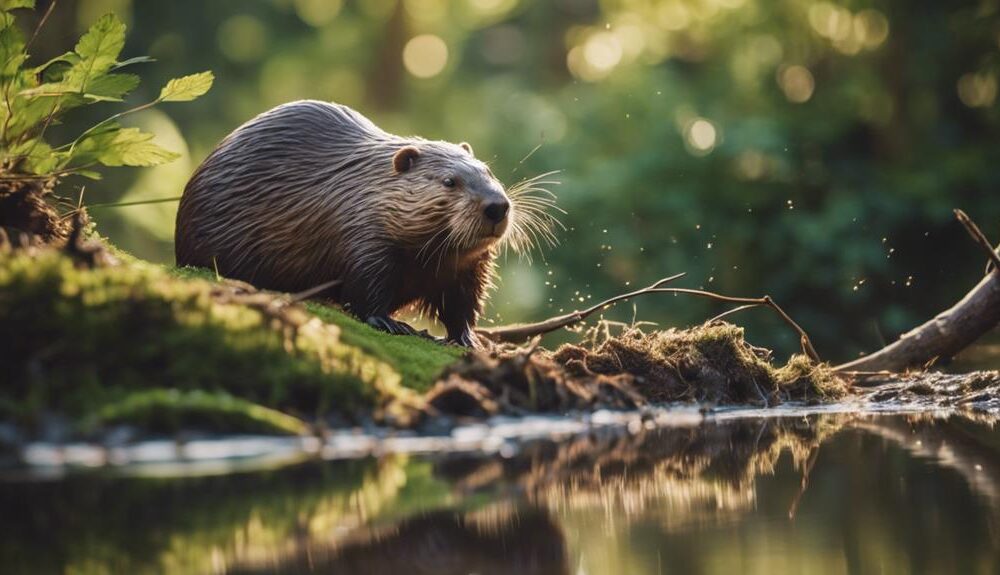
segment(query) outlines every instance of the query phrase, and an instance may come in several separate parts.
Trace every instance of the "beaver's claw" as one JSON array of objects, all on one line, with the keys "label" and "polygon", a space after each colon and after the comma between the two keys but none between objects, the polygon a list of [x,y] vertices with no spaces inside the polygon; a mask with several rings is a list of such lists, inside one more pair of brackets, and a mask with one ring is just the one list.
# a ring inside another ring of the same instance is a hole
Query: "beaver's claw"
[{"label": "beaver's claw", "polygon": [[473,349],[479,350],[483,349],[483,346],[479,339],[471,329],[466,329],[453,338],[449,338],[449,342],[455,344]]},{"label": "beaver's claw", "polygon": [[366,319],[366,324],[379,330],[396,335],[422,335],[411,326],[404,322],[398,321],[386,316],[372,316]]}]

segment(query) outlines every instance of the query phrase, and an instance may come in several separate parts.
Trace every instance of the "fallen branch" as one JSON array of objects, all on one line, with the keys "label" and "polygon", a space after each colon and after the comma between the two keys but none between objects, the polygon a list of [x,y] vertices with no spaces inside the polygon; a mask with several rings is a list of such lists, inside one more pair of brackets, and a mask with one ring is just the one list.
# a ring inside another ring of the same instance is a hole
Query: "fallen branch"
[{"label": "fallen branch", "polygon": [[496,328],[477,328],[477,333],[495,342],[520,342],[570,326],[582,321],[594,313],[602,310],[617,302],[650,293],[654,293],[661,286],[684,276],[686,273],[680,273],[659,280],[653,284],[644,288],[612,297],[584,310],[575,311],[534,323],[513,325]]},{"label": "fallen branch", "polygon": [[[910,368],[927,366],[942,358],[950,358],[982,336],[1000,324],[1000,275],[999,266],[995,268],[957,303],[920,326],[901,336],[899,340],[868,356],[837,366],[835,370],[842,373],[862,371],[902,371]],[[990,242],[972,220],[962,210],[955,210],[956,216],[976,243],[986,251],[994,265],[1000,264],[1000,258]]]},{"label": "fallen branch", "polygon": [[677,274],[660,280],[645,288],[613,297],[584,310],[572,312],[535,323],[501,327],[480,329],[476,332],[491,340],[498,342],[517,342],[548,333],[579,323],[594,313],[602,310],[617,302],[646,294],[661,293],[688,294],[723,302],[743,304],[739,307],[718,316],[709,321],[717,320],[726,315],[754,307],[765,306],[774,310],[799,336],[803,352],[816,363],[821,361],[807,333],[769,296],[754,298],[732,297],[702,290],[683,288],[666,288],[660,287],[685,275]]}]

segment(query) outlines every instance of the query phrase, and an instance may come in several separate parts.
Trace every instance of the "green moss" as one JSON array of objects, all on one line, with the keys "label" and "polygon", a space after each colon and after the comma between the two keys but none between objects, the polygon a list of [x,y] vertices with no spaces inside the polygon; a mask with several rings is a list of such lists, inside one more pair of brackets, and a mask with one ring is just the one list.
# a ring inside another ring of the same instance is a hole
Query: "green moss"
[{"label": "green moss", "polygon": [[388,334],[374,329],[337,308],[317,302],[307,302],[304,307],[324,321],[337,325],[342,329],[342,337],[344,342],[358,347],[390,364],[401,374],[403,385],[418,391],[425,391],[430,388],[444,368],[454,363],[466,354],[467,350],[457,346],[443,345],[418,336],[400,336]]},{"label": "green moss", "polygon": [[220,278],[214,271],[204,268],[186,266],[184,267],[173,267],[165,268],[170,275],[179,279],[198,279],[208,281],[218,281]]},{"label": "green moss", "polygon": [[837,376],[828,364],[816,364],[804,355],[798,354],[791,357],[785,366],[773,370],[774,377],[781,389],[785,390],[791,399],[840,399],[849,393],[849,386],[845,380]]},{"label": "green moss", "polygon": [[[372,328],[334,306],[315,301],[308,301],[303,305],[307,310],[325,322],[338,326],[342,330],[341,335],[346,344],[358,347],[392,366],[401,376],[401,383],[406,387],[419,391],[425,391],[430,388],[444,368],[454,363],[468,352],[464,348],[439,344],[421,337],[392,335]],[[212,269],[190,267],[167,269],[171,276],[182,279],[197,279],[216,282],[218,278]]]},{"label": "green moss", "polygon": [[128,398],[134,391],[158,388],[228,393],[240,399],[292,414],[318,416],[333,412],[348,414],[367,412],[403,394],[399,373],[388,363],[341,339],[340,328],[317,321],[297,307],[273,314],[265,301],[247,302],[218,296],[216,284],[198,279],[178,279],[149,264],[133,262],[110,268],[76,269],[70,259],[52,250],[32,256],[0,255],[0,360],[4,373],[0,402],[28,421],[44,411],[57,410],[79,417]]},{"label": "green moss", "polygon": [[199,390],[147,389],[128,393],[123,399],[104,405],[82,421],[84,429],[96,429],[111,423],[128,423],[149,431],[171,432],[190,427],[207,430],[271,433],[298,435],[308,434],[310,426],[300,419],[270,408],[238,398],[224,392],[207,392]]}]

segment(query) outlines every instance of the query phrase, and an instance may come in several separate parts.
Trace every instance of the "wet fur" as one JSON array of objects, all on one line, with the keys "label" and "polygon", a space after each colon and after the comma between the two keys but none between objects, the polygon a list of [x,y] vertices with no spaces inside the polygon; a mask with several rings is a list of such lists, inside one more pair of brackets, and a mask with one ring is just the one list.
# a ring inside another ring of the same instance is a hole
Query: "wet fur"
[{"label": "wet fur", "polygon": [[[498,238],[485,237],[494,229],[481,218],[481,190],[444,188],[440,180],[457,170],[473,186],[485,186],[487,193],[504,192],[485,165],[473,157],[469,147],[389,134],[347,106],[310,101],[281,105],[244,124],[222,141],[193,175],[184,192],[177,215],[175,252],[178,266],[216,267],[223,276],[244,280],[259,287],[290,292],[302,291],[336,279],[341,282],[325,294],[362,319],[388,317],[410,304],[442,321],[450,339],[475,345],[472,332],[492,284]],[[393,168],[395,154],[408,145],[420,150],[409,170],[399,174]],[[515,221],[514,207],[508,219]]]}]

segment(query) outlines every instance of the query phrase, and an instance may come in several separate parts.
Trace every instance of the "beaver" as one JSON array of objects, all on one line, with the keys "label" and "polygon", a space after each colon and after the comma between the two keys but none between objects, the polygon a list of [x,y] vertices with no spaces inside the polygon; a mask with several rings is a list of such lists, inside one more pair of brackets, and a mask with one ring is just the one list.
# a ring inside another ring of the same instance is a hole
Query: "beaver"
[{"label": "beaver", "polygon": [[[309,100],[283,104],[254,118],[228,135],[196,170],[183,191],[176,222],[175,251],[177,266],[215,267],[220,274],[266,289],[297,292],[330,283],[323,294],[369,325],[394,334],[415,334],[415,329],[392,316],[407,305],[440,321],[450,342],[480,348],[474,329],[493,281],[498,248],[506,242],[517,250],[534,236],[551,236],[543,199],[527,200],[519,210],[487,164],[475,158],[472,146],[389,134],[348,106]],[[519,190],[538,190],[525,184]]]}]

